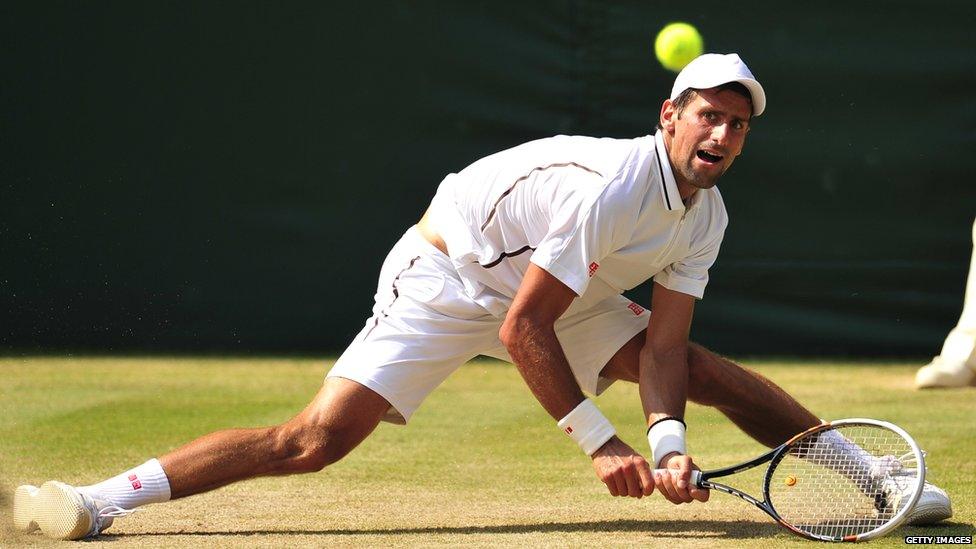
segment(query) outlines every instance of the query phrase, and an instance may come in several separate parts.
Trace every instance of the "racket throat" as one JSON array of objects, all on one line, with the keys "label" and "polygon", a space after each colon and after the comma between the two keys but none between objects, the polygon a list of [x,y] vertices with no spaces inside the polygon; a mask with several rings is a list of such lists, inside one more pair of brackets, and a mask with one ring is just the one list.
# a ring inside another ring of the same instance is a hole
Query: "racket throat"
[{"label": "racket throat", "polygon": [[740,498],[758,507],[775,516],[775,511],[765,502],[757,499],[747,494],[729,486],[705,480],[703,480],[699,483],[699,487],[711,490],[717,490]]}]

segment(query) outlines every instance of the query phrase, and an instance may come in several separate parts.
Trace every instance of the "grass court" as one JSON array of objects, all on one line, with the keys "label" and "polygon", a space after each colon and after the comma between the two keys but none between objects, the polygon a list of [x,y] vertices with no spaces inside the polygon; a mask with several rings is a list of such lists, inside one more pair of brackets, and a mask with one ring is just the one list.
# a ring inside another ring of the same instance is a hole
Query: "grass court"
[{"label": "grass court", "polygon": [[[481,359],[464,366],[427,400],[406,428],[384,424],[345,460],[317,474],[254,480],[183,500],[147,507],[121,520],[88,547],[147,547],[504,546],[787,547],[816,547],[780,529],[764,514],[736,498],[715,492],[707,504],[672,506],[657,494],[641,500],[610,497],[577,447],[560,432],[531,395],[512,365]],[[17,484],[56,479],[79,485],[96,482],[216,429],[281,423],[302,408],[318,388],[330,363],[322,359],[21,357],[0,359],[0,485],[2,495],[0,546],[64,546],[39,536],[19,536],[11,532],[10,499]],[[949,491],[956,516],[938,527],[902,528],[869,546],[902,548],[904,535],[973,536],[976,517],[976,388],[918,392],[911,387],[917,362],[744,360],[790,392],[823,418],[874,417],[904,426],[928,453],[929,479]],[[730,465],[756,456],[764,450],[713,409],[690,405],[687,414],[689,451],[704,469]],[[647,447],[636,386],[619,382],[595,401],[614,423],[623,439],[645,455]],[[759,472],[728,481],[759,497]]]}]

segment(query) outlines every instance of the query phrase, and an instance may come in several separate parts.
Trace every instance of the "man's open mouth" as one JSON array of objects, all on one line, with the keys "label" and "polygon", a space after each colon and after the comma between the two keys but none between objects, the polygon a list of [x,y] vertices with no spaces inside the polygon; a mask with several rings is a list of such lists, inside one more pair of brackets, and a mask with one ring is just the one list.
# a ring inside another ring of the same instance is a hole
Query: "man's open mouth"
[{"label": "man's open mouth", "polygon": [[697,153],[697,157],[703,161],[709,163],[716,163],[722,160],[724,156],[717,155],[707,152],[703,150],[699,150]]}]

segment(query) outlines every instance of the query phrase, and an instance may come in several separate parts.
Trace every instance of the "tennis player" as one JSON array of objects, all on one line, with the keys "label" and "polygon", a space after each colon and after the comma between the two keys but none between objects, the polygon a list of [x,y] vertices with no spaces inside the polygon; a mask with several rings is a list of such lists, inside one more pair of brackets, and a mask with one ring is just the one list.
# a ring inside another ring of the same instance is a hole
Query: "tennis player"
[{"label": "tennis player", "polygon": [[[482,353],[514,362],[536,399],[587,457],[612,496],[644,497],[657,490],[672,503],[708,500],[708,492],[690,485],[690,472],[696,467],[686,449],[684,413],[687,399],[717,408],[748,434],[768,447],[777,445],[820,421],[772,382],[688,341],[695,301],[702,297],[729,219],[716,183],[742,151],[752,120],[766,109],[765,91],[737,54],[706,54],[693,61],[678,76],[661,110],[656,134],[628,140],[562,136],[534,141],[487,157],[444,179],[421,222],[407,230],[387,257],[381,271],[372,316],[329,373],[322,388],[307,407],[291,420],[274,427],[218,431],[102,482],[81,488],[55,481],[17,488],[13,510],[17,528],[73,540],[98,535],[117,517],[139,506],[190,496],[255,476],[316,472],[344,457],[371,433],[381,420],[405,425],[427,395],[464,362]],[[618,437],[613,426],[585,394],[598,395],[617,379],[637,383],[648,427],[649,454],[646,458]],[[952,515],[946,493],[929,485],[912,520],[932,522]],[[652,278],[651,313],[620,293]],[[652,475],[652,468],[670,468],[675,475]]]}]

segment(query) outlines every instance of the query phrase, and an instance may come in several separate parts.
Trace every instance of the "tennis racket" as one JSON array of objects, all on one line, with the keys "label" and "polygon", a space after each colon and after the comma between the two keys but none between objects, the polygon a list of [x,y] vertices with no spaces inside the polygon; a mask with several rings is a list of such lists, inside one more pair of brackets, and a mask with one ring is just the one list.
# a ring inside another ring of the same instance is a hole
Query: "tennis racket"
[{"label": "tennis racket", "polygon": [[[902,523],[914,507],[921,494],[925,478],[924,456],[915,441],[902,429],[888,422],[858,418],[840,420],[816,426],[795,436],[784,444],[757,458],[732,467],[708,471],[693,471],[691,480],[699,487],[728,493],[755,505],[793,533],[812,540],[843,542],[862,541],[882,536]],[[763,502],[737,489],[712,480],[748,470],[768,462],[762,486]],[[659,475],[666,470],[655,470]]]}]

